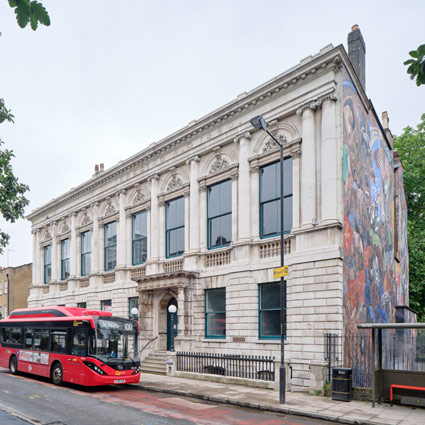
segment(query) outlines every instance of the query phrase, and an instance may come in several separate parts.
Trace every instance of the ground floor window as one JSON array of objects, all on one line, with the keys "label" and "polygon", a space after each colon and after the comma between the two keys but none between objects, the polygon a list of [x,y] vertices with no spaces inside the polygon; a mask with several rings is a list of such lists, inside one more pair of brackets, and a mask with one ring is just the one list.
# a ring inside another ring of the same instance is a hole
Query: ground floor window
[{"label": "ground floor window", "polygon": [[218,289],[213,289],[205,291],[205,336],[208,338],[224,338],[226,334],[226,295],[225,288],[220,288]]},{"label": "ground floor window", "polygon": [[102,300],[101,303],[101,311],[113,312],[112,311],[112,300],[110,299],[106,300]]},{"label": "ground floor window", "polygon": [[259,284],[259,338],[280,338],[280,282],[272,282],[268,283]]},{"label": "ground floor window", "polygon": [[132,310],[135,309],[138,311],[138,297],[130,297],[129,300],[129,318],[131,319],[138,320],[138,313],[136,314],[132,314]]}]

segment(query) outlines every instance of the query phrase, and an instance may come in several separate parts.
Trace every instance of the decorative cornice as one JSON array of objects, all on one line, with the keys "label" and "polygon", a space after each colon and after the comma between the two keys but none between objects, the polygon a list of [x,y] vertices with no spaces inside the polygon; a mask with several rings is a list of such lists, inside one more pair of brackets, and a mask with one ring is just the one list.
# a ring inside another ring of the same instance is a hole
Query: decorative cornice
[{"label": "decorative cornice", "polygon": [[327,95],[320,96],[307,102],[298,108],[296,112],[298,115],[302,115],[303,111],[310,110],[314,111],[317,109],[321,107],[324,102],[329,100],[333,101],[337,101],[339,99],[338,98],[335,92],[335,88],[331,92],[326,94]]},{"label": "decorative cornice", "polygon": [[104,183],[138,167],[138,168],[163,155],[166,151],[188,143],[192,139],[203,133],[210,133],[212,129],[219,130],[223,124],[238,117],[246,115],[247,111],[253,108],[257,108],[259,104],[267,102],[272,98],[299,85],[312,78],[331,69],[340,69],[343,64],[354,75],[347,55],[342,45],[322,51],[307,61],[303,61],[299,64],[231,102],[219,109],[190,124],[182,129],[156,143],[152,143],[149,147],[92,178],[58,198],[53,200],[29,214],[25,217],[31,221],[93,190]]}]

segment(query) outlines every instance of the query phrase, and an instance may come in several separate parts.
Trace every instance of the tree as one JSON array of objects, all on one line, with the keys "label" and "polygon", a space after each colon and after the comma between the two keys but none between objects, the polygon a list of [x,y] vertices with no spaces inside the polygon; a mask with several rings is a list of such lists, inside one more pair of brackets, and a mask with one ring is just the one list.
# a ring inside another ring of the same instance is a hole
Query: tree
[{"label": "tree", "polygon": [[408,53],[414,59],[410,59],[404,62],[404,65],[409,65],[408,70],[407,68],[407,73],[410,74],[411,80],[416,78],[416,82],[417,86],[425,84],[425,44],[419,46],[417,50],[414,50]]},{"label": "tree", "polygon": [[394,138],[394,147],[398,150],[403,166],[404,183],[407,202],[408,214],[408,234],[409,256],[409,278],[410,306],[418,312],[418,320],[425,321],[425,114],[423,114],[416,130],[410,127],[406,127],[401,135]]},{"label": "tree", "polygon": [[[0,139],[0,212],[4,219],[12,223],[20,218],[24,218],[24,209],[30,203],[24,195],[29,189],[27,185],[20,183],[13,173],[11,160],[14,156],[13,151],[8,149],[1,149],[4,142]],[[5,105],[3,99],[0,99],[0,124],[5,121],[12,122],[14,117],[11,112]],[[8,243],[9,239],[9,235],[0,230],[0,253],[2,253],[4,248]]]},{"label": "tree", "polygon": [[26,27],[29,22],[31,27],[34,31],[38,28],[38,23],[48,26],[50,25],[50,19],[47,11],[42,4],[36,1],[28,0],[9,0],[10,7],[14,8],[18,25],[22,28]]}]

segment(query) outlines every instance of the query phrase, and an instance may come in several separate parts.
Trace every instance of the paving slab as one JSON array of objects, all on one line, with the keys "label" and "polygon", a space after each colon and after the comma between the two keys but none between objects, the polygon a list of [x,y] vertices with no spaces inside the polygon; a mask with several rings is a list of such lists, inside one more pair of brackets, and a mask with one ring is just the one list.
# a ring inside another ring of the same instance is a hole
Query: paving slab
[{"label": "paving slab", "polygon": [[392,408],[389,404],[382,404],[372,408],[370,402],[360,401],[345,402],[332,400],[331,398],[298,392],[294,393],[286,392],[286,404],[279,404],[279,392],[271,389],[249,387],[233,384],[225,385],[216,382],[143,373],[138,386],[143,389],[197,398],[214,402],[231,404],[239,406],[303,416],[346,424],[385,425],[420,425],[425,424],[425,409],[394,405]]}]

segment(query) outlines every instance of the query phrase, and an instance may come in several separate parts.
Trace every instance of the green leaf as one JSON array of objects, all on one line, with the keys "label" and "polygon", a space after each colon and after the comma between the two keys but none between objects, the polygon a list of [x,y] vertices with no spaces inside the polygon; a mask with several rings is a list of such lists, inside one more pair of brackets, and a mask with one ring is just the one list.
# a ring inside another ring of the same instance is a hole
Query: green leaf
[{"label": "green leaf", "polygon": [[15,10],[16,16],[16,17],[18,24],[21,28],[25,28],[29,21],[30,17],[30,11],[28,5],[23,1],[19,1]]},{"label": "green leaf", "polygon": [[38,25],[38,21],[36,17],[34,16],[36,15],[31,14],[30,16],[30,20],[31,28],[35,31],[37,29]]},{"label": "green leaf", "polygon": [[14,8],[15,6],[16,8],[17,2],[16,0],[15,0],[9,0],[9,3],[10,7]]},{"label": "green leaf", "polygon": [[42,4],[37,2],[38,1],[32,1],[30,5],[31,7],[31,14],[42,24],[46,26],[50,26],[50,19],[47,11]]}]

